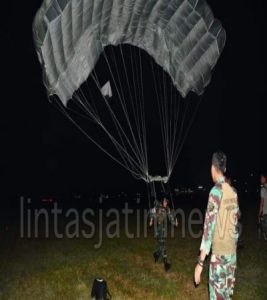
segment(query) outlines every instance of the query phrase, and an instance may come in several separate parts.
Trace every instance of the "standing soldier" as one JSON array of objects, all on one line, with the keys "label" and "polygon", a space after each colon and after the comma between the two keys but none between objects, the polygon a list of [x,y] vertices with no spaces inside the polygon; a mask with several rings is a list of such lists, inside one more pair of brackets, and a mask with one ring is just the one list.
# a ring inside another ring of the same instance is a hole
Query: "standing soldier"
[{"label": "standing soldier", "polygon": [[261,184],[260,195],[260,205],[258,217],[259,219],[259,226],[260,224],[262,231],[263,229],[264,238],[267,239],[267,177],[266,173],[262,173],[260,179]]},{"label": "standing soldier", "polygon": [[209,290],[210,300],[228,300],[232,298],[234,288],[236,264],[236,251],[238,235],[237,230],[237,219],[239,208],[237,198],[237,194],[229,184],[225,182],[224,174],[226,170],[226,156],[223,152],[219,151],[213,154],[212,159],[211,173],[213,181],[215,184],[210,192],[204,226],[204,230],[200,250],[200,254],[197,265],[195,269],[195,284],[199,285],[206,255],[207,256],[209,253],[212,246],[212,252],[209,270]]},{"label": "standing soldier", "polygon": [[150,214],[150,226],[152,226],[154,221],[155,234],[158,244],[158,248],[153,254],[156,263],[160,258],[163,258],[164,266],[164,268],[166,272],[170,269],[171,265],[168,261],[167,256],[166,248],[165,246],[167,231],[167,217],[168,219],[172,225],[178,226],[178,222],[176,218],[175,218],[168,205],[169,201],[165,198],[163,198],[162,202],[157,201],[157,199],[154,203],[154,207],[151,209]]}]

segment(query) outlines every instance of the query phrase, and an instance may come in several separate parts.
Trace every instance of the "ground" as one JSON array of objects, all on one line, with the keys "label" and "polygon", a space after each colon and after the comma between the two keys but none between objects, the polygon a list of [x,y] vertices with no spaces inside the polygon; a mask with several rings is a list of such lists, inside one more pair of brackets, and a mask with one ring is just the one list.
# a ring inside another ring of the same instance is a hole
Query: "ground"
[{"label": "ground", "polygon": [[[193,284],[193,274],[200,243],[200,239],[194,239],[190,237],[186,229],[184,237],[181,228],[176,229],[174,238],[168,238],[167,244],[168,254],[172,264],[171,272],[165,274],[162,263],[154,263],[152,255],[155,245],[152,229],[148,229],[148,237],[128,239],[123,232],[123,225],[121,225],[120,237],[111,239],[104,237],[102,246],[98,249],[93,248],[98,240],[97,234],[93,239],[77,238],[68,238],[56,239],[52,237],[46,238],[42,236],[38,238],[20,238],[16,225],[11,224],[7,227],[1,226],[0,263],[0,299],[26,300],[47,299],[51,300],[56,299],[90,299],[90,294],[93,281],[95,277],[100,276],[106,279],[113,299],[162,299],[200,300],[208,299],[207,269],[204,270],[200,286],[196,289]],[[245,218],[244,231],[244,248],[238,251],[238,262],[237,277],[234,300],[262,300],[267,299],[267,273],[266,269],[267,249],[266,242],[257,240],[257,228],[253,218]],[[134,233],[135,223],[133,218],[130,227]]]}]

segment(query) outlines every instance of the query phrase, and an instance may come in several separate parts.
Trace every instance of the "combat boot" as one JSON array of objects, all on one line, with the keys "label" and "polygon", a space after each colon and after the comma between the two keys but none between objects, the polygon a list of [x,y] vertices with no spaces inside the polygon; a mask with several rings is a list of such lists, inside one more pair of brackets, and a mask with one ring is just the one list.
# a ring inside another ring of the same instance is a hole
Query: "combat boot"
[{"label": "combat boot", "polygon": [[167,260],[167,258],[164,258],[164,266],[165,272],[168,272],[170,270],[171,266],[171,265]]},{"label": "combat boot", "polygon": [[153,254],[155,262],[155,264],[158,260],[160,256],[161,255],[157,252],[159,251],[155,251]]}]

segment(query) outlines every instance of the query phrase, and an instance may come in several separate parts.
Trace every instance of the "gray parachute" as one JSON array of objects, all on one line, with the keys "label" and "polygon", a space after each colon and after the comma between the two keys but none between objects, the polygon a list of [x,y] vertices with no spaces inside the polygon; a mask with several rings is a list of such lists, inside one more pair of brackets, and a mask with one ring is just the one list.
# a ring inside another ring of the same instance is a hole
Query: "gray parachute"
[{"label": "gray parachute", "polygon": [[43,69],[44,82],[49,95],[57,95],[65,106],[74,92],[85,82],[95,66],[105,46],[109,45],[128,44],[144,49],[170,76],[174,84],[184,98],[191,91],[201,95],[210,81],[212,71],[223,49],[226,38],[225,32],[219,21],[215,19],[211,10],[204,0],[44,0],[34,20],[33,27],[34,39],[39,60]]}]

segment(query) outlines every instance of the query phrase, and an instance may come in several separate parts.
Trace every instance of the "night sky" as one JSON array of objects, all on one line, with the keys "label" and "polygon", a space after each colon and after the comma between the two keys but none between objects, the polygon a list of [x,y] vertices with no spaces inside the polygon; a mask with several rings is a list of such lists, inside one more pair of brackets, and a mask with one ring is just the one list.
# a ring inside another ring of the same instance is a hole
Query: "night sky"
[{"label": "night sky", "polygon": [[[111,161],[82,135],[75,127],[48,102],[42,79],[41,67],[37,59],[32,38],[32,24],[33,18],[42,1],[15,1],[10,7],[2,7],[2,14],[4,21],[1,27],[1,58],[2,80],[0,132],[1,136],[1,154],[0,158],[3,194],[33,194],[87,191],[98,189],[142,189],[143,183],[137,181],[123,169]],[[212,152],[219,148],[226,152],[229,164],[227,169],[231,175],[239,180],[244,180],[252,173],[256,174],[267,167],[267,151],[263,147],[263,142],[266,138],[266,113],[263,109],[263,104],[266,98],[266,48],[265,48],[267,17],[264,1],[221,1],[209,0],[210,4],[215,16],[222,22],[227,34],[227,40],[225,48],[214,71],[212,80],[206,91],[205,96],[189,134],[172,178],[172,186],[179,184],[211,184],[209,169]]]}]

